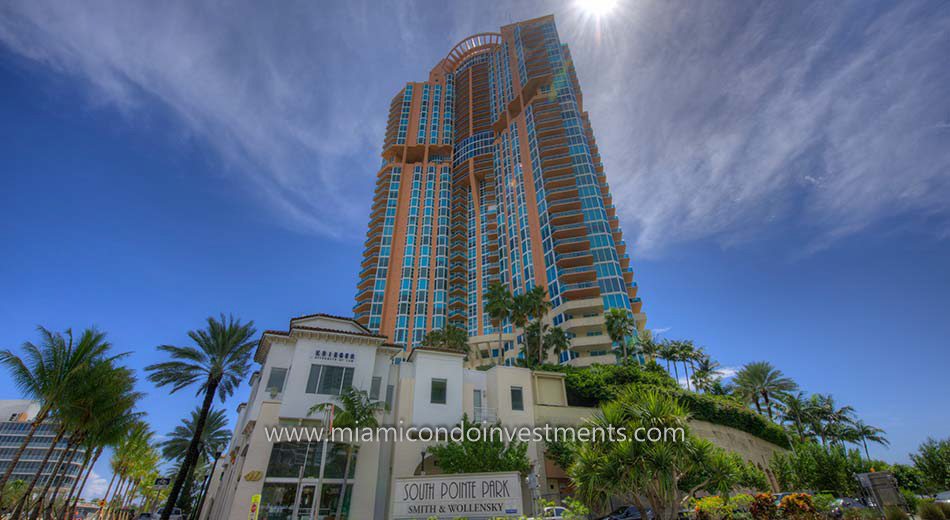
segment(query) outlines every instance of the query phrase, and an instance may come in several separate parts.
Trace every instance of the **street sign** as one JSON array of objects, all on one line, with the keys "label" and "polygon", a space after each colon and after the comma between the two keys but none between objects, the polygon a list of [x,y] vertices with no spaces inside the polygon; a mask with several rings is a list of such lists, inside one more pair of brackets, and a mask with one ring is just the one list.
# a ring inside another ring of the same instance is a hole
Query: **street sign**
[{"label": "street sign", "polygon": [[155,479],[154,484],[155,487],[163,488],[168,486],[170,484],[171,480],[170,478],[164,477],[160,477]]}]

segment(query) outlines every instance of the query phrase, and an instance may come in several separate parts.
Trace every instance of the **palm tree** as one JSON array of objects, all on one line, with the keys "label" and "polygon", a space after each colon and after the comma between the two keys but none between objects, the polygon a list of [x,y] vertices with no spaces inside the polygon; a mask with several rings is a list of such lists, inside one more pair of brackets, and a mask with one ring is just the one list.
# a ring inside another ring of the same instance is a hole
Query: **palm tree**
[{"label": "palm tree", "polygon": [[770,363],[762,361],[750,363],[743,366],[735,376],[735,381],[739,394],[751,404],[755,405],[757,412],[762,413],[762,403],[765,406],[769,419],[773,419],[772,406],[772,397],[779,398],[783,395],[797,390],[798,386],[794,381],[783,375],[781,371],[775,369]]},{"label": "palm tree", "polygon": [[813,431],[820,437],[824,446],[829,439],[832,443],[841,443],[847,427],[854,424],[854,408],[850,406],[843,406],[839,407],[831,395],[819,394],[813,394],[809,400],[809,415]]},{"label": "palm tree", "polygon": [[340,404],[339,409],[332,403],[320,403],[310,408],[309,413],[332,410],[333,423],[329,427],[351,430],[351,442],[347,444],[346,460],[341,489],[335,518],[342,519],[342,510],[346,495],[347,481],[349,476],[353,452],[353,440],[358,437],[356,428],[367,428],[374,429],[379,426],[377,415],[382,412],[388,410],[388,406],[382,401],[373,400],[366,391],[359,390],[351,386],[342,392],[337,398]]},{"label": "palm tree", "polygon": [[868,441],[874,442],[884,446],[889,446],[889,442],[885,436],[885,430],[867,424],[858,419],[849,430],[851,435],[850,437],[853,442],[862,442],[867,460],[871,460],[867,445]]},{"label": "palm tree", "polygon": [[[540,321],[533,321],[524,328],[524,344],[521,351],[524,355],[524,366],[529,367],[537,366],[541,364],[546,352],[547,346],[544,341],[544,337],[550,328]],[[535,348],[543,350],[539,352]]]},{"label": "palm tree", "polygon": [[[195,470],[199,464],[209,464],[215,459],[215,453],[223,450],[230,440],[226,410],[222,409],[211,409],[208,414],[204,428],[200,434],[199,455],[195,467],[191,468],[191,473],[188,477],[179,497],[178,506],[185,513],[190,512],[190,500],[194,483],[199,480],[195,478]],[[190,443],[195,434],[195,428],[201,412],[199,407],[191,412],[190,418],[186,418],[168,434],[166,439],[158,444],[163,458],[181,464]]]},{"label": "palm tree", "polygon": [[439,348],[449,350],[454,350],[465,353],[469,353],[468,335],[465,330],[453,324],[449,324],[444,328],[440,330],[432,330],[427,333],[423,340],[422,344],[427,347]]},{"label": "palm tree", "polygon": [[687,362],[691,362],[696,354],[695,348],[691,340],[682,340],[674,342],[675,348],[675,361],[679,361],[683,364],[684,372],[684,377],[687,389],[691,391],[689,374],[687,366]]},{"label": "palm tree", "polygon": [[[676,349],[674,344],[669,340],[664,339],[659,344],[657,355],[658,358],[666,361],[667,368],[667,372],[670,373],[670,363],[676,356]],[[678,380],[678,371],[677,373],[677,382]]]},{"label": "palm tree", "polygon": [[605,318],[607,333],[614,345],[618,344],[622,347],[623,353],[623,362],[627,363],[627,351],[626,338],[631,335],[636,328],[636,324],[629,310],[621,308],[611,308],[605,313]]},{"label": "palm tree", "polygon": [[[75,383],[56,406],[61,419],[69,431],[69,436],[66,447],[62,452],[39,495],[40,499],[31,513],[30,519],[36,519],[44,508],[44,502],[60,469],[68,468],[80,448],[88,438],[104,420],[115,420],[118,415],[128,414],[144,394],[134,391],[136,379],[129,368],[115,366],[115,358],[94,360],[78,373],[82,377],[77,377]],[[48,507],[51,512],[62,487],[56,486],[48,500]]]},{"label": "palm tree", "polygon": [[713,384],[721,379],[720,363],[712,360],[710,356],[700,351],[696,366],[694,369],[692,379],[694,387],[700,391],[706,392],[711,388]]},{"label": "palm tree", "polygon": [[[544,288],[540,286],[534,286],[521,296],[521,301],[520,306],[525,314],[529,319],[533,318],[537,323],[541,323],[547,311],[550,307],[550,303],[547,299],[547,294]],[[537,348],[538,360],[539,365],[544,363],[543,357],[545,350],[543,346],[544,335],[542,333],[537,335],[536,341],[538,342]]]},{"label": "palm tree", "polygon": [[510,318],[514,304],[514,300],[508,287],[497,281],[490,285],[484,297],[485,303],[485,311],[489,314],[493,325],[498,330],[498,351],[500,357],[503,352],[503,329],[505,320]]},{"label": "palm tree", "polygon": [[231,395],[247,373],[252,350],[255,344],[251,339],[256,334],[252,321],[244,324],[232,316],[226,319],[222,314],[219,321],[212,317],[207,318],[207,329],[190,331],[188,335],[197,346],[182,347],[162,344],[158,349],[169,354],[173,360],[147,366],[146,370],[150,372],[148,379],[160,387],[172,385],[171,393],[193,385],[198,384],[198,393],[204,393],[203,402],[183,464],[183,470],[177,476],[161,515],[161,520],[168,520],[187,477],[199,454],[200,439],[215,395],[223,402]]},{"label": "palm tree", "polygon": [[661,344],[650,329],[645,329],[645,330],[638,332],[634,340],[638,351],[645,357],[650,360],[655,360],[660,353]]},{"label": "palm tree", "polygon": [[25,360],[9,350],[0,350],[0,363],[8,368],[12,382],[23,395],[41,402],[41,406],[26,435],[10,461],[6,470],[0,479],[0,501],[2,501],[8,480],[26,448],[30,443],[38,428],[51,414],[55,405],[63,394],[69,390],[76,378],[76,373],[82,369],[91,361],[104,355],[112,346],[105,340],[105,334],[91,328],[83,331],[78,343],[74,343],[72,332],[69,328],[64,334],[54,333],[42,327],[38,327],[42,342],[39,346],[29,342],[23,344],[22,349],[25,353]]},{"label": "palm tree", "polygon": [[811,408],[808,401],[805,397],[803,392],[796,392],[798,393],[784,395],[781,399],[784,406],[782,417],[784,421],[791,424],[798,436],[800,442],[804,442],[806,437],[806,431],[805,427],[810,421]]},{"label": "palm tree", "polygon": [[544,344],[548,349],[549,347],[559,360],[562,352],[570,352],[570,339],[562,328],[558,326],[552,326],[546,332],[544,340]]}]

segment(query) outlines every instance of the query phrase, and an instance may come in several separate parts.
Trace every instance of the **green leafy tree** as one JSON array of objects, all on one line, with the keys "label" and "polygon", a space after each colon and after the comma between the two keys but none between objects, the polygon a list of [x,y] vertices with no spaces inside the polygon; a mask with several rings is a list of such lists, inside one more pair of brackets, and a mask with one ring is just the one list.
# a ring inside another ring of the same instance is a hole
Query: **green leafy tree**
[{"label": "green leafy tree", "polygon": [[710,356],[702,352],[698,359],[696,365],[692,378],[694,388],[699,391],[707,392],[712,388],[713,384],[721,380],[722,373],[719,363],[712,360]]},{"label": "green leafy tree", "polygon": [[867,443],[870,441],[885,446],[889,446],[889,442],[886,437],[883,429],[869,425],[860,420],[856,420],[853,425],[846,429],[844,436],[848,441],[861,444],[868,460],[870,459]]},{"label": "green leafy tree", "polygon": [[546,331],[543,344],[552,351],[555,356],[559,359],[562,352],[570,352],[570,339],[562,328],[558,326],[552,326]]},{"label": "green leafy tree", "polygon": [[923,476],[925,485],[932,491],[937,492],[950,489],[950,436],[946,439],[940,440],[929,438],[919,446],[918,451],[914,454],[910,454],[916,468]]},{"label": "green leafy tree", "polygon": [[342,511],[354,450],[355,440],[358,436],[356,429],[361,428],[375,428],[379,426],[378,415],[389,409],[385,403],[371,398],[367,392],[349,386],[337,398],[339,405],[332,403],[320,403],[311,407],[309,413],[333,410],[333,421],[332,428],[350,430],[350,438],[351,442],[347,444],[345,468],[343,475],[342,487],[343,493],[337,503],[336,518],[343,518]]},{"label": "green leafy tree", "polygon": [[171,393],[198,384],[198,394],[204,393],[201,411],[195,426],[195,432],[184,458],[181,472],[177,475],[161,515],[161,520],[168,520],[191,469],[198,459],[200,439],[213,401],[216,394],[223,403],[240,384],[249,370],[249,362],[255,343],[252,339],[256,332],[251,321],[245,324],[231,316],[226,318],[222,315],[219,320],[212,317],[207,319],[207,329],[192,330],[188,334],[196,346],[181,347],[170,345],[161,345],[157,349],[170,355],[173,360],[147,366],[146,370],[150,372],[148,379],[160,387],[171,386]]},{"label": "green leafy tree", "polygon": [[843,445],[837,444],[823,446],[814,442],[806,442],[796,445],[794,452],[774,454],[769,466],[777,478],[782,489],[814,489],[831,491],[840,496],[852,496],[860,492],[858,483],[852,475],[869,471],[872,463],[863,459],[859,451],[855,449],[848,450]]},{"label": "green leafy tree", "polygon": [[789,378],[784,376],[781,371],[775,368],[769,362],[753,362],[742,367],[734,378],[738,393],[748,402],[754,405],[758,412],[762,414],[762,405],[764,404],[768,417],[773,420],[773,400],[798,389],[797,384]]},{"label": "green leafy tree", "polygon": [[[449,442],[430,447],[427,452],[436,459],[438,467],[446,473],[466,473],[516,471],[526,476],[531,468],[527,453],[528,445],[515,439],[506,444],[499,425],[484,428],[479,424],[471,422],[465,414],[461,423],[463,435],[461,442]],[[481,434],[477,435],[469,430],[480,430]]]}]

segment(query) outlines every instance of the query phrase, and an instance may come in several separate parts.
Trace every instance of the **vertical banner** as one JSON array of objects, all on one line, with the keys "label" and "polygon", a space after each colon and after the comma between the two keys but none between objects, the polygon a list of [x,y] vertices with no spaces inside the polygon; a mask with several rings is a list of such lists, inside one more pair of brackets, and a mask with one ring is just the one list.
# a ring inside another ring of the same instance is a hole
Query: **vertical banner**
[{"label": "vertical banner", "polygon": [[260,506],[261,496],[260,494],[254,494],[251,498],[251,502],[248,520],[257,520]]}]

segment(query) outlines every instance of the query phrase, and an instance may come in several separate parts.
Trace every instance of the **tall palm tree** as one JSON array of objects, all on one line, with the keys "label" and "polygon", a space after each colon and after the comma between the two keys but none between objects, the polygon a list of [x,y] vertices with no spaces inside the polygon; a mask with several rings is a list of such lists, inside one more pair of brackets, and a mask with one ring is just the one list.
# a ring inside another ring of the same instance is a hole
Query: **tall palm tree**
[{"label": "tall palm tree", "polygon": [[823,446],[829,441],[833,444],[842,442],[845,431],[848,427],[854,424],[854,408],[850,406],[838,406],[832,395],[820,394],[813,394],[809,400],[809,415],[813,431],[820,437]]},{"label": "tall palm tree", "polygon": [[660,354],[661,344],[655,334],[649,329],[646,329],[637,333],[634,340],[638,351],[646,358],[650,360],[655,360],[658,356]]},{"label": "tall palm tree", "polygon": [[787,377],[769,363],[764,361],[749,363],[743,366],[735,376],[735,382],[739,394],[751,404],[753,404],[758,412],[762,414],[762,403],[765,406],[769,419],[773,419],[772,404],[772,399],[797,390],[798,386],[794,381]]},{"label": "tall palm tree", "polygon": [[562,328],[558,326],[551,326],[545,334],[544,344],[548,349],[549,347],[559,360],[562,352],[570,352],[570,339]]},{"label": "tall palm tree", "polygon": [[105,334],[93,328],[84,330],[78,342],[74,342],[72,331],[68,329],[64,334],[54,333],[42,327],[37,327],[42,341],[39,346],[27,341],[22,347],[25,356],[22,358],[7,349],[0,351],[0,364],[6,367],[14,384],[23,395],[40,402],[41,406],[26,435],[14,454],[5,472],[0,478],[0,501],[2,501],[8,480],[26,448],[30,444],[37,429],[51,414],[55,405],[63,394],[67,392],[76,379],[76,374],[91,361],[106,354],[112,345],[105,340]]},{"label": "tall palm tree", "polygon": [[[333,403],[322,403],[312,406],[308,413],[333,410],[331,428],[338,428],[345,429],[368,428],[373,429],[379,427],[378,414],[388,410],[388,406],[384,402],[372,399],[367,392],[350,386],[338,396],[339,407]],[[341,491],[337,505],[335,518],[342,519],[342,510],[346,495],[347,483],[351,467],[354,443],[350,442],[347,446],[346,458]],[[352,431],[351,440],[357,438],[356,432]]]},{"label": "tall palm tree", "polygon": [[[540,286],[534,286],[521,296],[521,301],[520,305],[529,319],[533,319],[540,324],[550,306],[547,296],[546,290]],[[545,350],[543,346],[544,335],[542,333],[537,335],[536,340],[538,343],[536,352],[539,357],[538,361],[539,365],[544,363],[543,357]]]},{"label": "tall palm tree", "polygon": [[798,392],[794,394],[788,393],[781,398],[784,408],[782,415],[782,419],[786,422],[792,425],[798,437],[800,442],[804,442],[807,434],[805,426],[811,422],[811,408],[808,401],[803,392]]},{"label": "tall palm tree", "polygon": [[504,321],[510,318],[514,303],[513,297],[509,289],[498,281],[491,283],[484,297],[485,301],[485,309],[498,333],[498,350],[499,356],[502,356],[503,351],[503,333]]},{"label": "tall palm tree", "polygon": [[687,389],[691,390],[689,373],[688,370],[687,363],[692,361],[692,360],[696,354],[696,350],[691,340],[681,340],[675,342],[675,361],[679,361],[683,364],[684,372],[684,377]]},{"label": "tall palm tree", "polygon": [[722,371],[718,362],[712,360],[710,356],[701,352],[694,370],[692,378],[693,384],[696,389],[703,392],[707,392],[715,382],[721,380]]},{"label": "tall palm tree", "polygon": [[[192,486],[198,481],[195,470],[200,463],[206,465],[214,460],[216,452],[223,451],[230,440],[226,410],[222,409],[211,409],[208,414],[205,425],[200,435],[199,450],[199,456],[179,496],[178,507],[185,513],[190,512],[190,499],[192,495]],[[176,462],[181,465],[190,443],[196,432],[195,428],[201,412],[199,407],[191,412],[190,418],[184,418],[181,424],[175,427],[164,440],[157,445],[164,459]]]},{"label": "tall palm tree", "polygon": [[620,345],[623,351],[623,362],[627,363],[627,349],[626,338],[632,334],[636,327],[636,324],[630,311],[622,308],[611,308],[605,314],[605,320],[607,332],[614,345]]},{"label": "tall palm tree", "polygon": [[[533,321],[524,328],[524,344],[521,351],[524,355],[524,366],[529,367],[539,366],[542,362],[548,346],[544,341],[544,337],[550,328],[541,321]],[[540,351],[535,349],[541,349]]]},{"label": "tall palm tree", "polygon": [[861,442],[863,446],[867,460],[871,460],[868,449],[868,441],[877,443],[883,446],[889,446],[889,442],[885,435],[885,431],[881,428],[875,427],[865,423],[861,420],[857,420],[849,429],[850,439],[854,443]]},{"label": "tall palm tree", "polygon": [[[659,343],[659,347],[657,353],[658,358],[666,361],[667,373],[671,372],[670,362],[676,357],[676,349],[674,344],[670,340],[664,339]],[[678,372],[677,374],[677,381],[678,379]]]},{"label": "tall palm tree", "polygon": [[147,366],[146,370],[150,372],[148,379],[159,387],[172,386],[171,393],[193,385],[198,385],[198,393],[205,393],[194,433],[184,459],[182,471],[177,476],[161,515],[161,520],[168,520],[190,471],[198,458],[200,440],[215,394],[223,402],[234,392],[248,372],[251,353],[255,344],[252,339],[256,332],[252,321],[245,324],[231,316],[226,318],[222,314],[219,320],[209,316],[206,329],[189,331],[188,335],[197,346],[182,347],[162,344],[158,349],[169,354],[173,360]]}]

